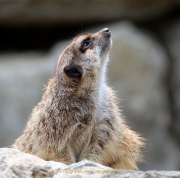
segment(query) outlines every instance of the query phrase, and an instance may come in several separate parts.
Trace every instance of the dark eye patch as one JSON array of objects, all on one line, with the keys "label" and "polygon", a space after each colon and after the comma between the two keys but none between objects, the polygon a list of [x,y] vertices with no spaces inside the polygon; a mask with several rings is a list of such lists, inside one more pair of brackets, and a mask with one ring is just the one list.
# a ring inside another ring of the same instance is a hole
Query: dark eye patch
[{"label": "dark eye patch", "polygon": [[84,53],[86,50],[87,49],[88,49],[92,42],[90,38],[89,37],[82,42],[80,50]]},{"label": "dark eye patch", "polygon": [[70,65],[66,67],[65,66],[64,70],[65,74],[69,77],[72,78],[81,78],[83,74],[82,68],[80,66],[74,65]]}]

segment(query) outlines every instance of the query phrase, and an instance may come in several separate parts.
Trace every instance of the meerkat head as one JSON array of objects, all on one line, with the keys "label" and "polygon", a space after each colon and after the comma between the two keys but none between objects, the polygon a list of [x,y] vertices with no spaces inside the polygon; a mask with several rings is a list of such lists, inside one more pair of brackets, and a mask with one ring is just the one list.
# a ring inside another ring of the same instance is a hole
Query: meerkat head
[{"label": "meerkat head", "polygon": [[108,60],[108,54],[111,47],[112,42],[111,37],[111,33],[109,29],[105,28],[100,31],[96,33],[92,34],[88,33],[79,35],[75,37],[72,41],[63,51],[60,55],[58,60],[56,72],[60,77],[61,81],[80,83],[84,81],[91,81],[98,77],[102,73],[103,69],[106,64]]}]

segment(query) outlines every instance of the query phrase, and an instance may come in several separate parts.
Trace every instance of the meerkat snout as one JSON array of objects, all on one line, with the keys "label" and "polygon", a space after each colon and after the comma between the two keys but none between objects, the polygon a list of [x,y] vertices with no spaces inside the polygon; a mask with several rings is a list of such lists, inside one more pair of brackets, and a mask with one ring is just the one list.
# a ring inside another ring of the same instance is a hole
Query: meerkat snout
[{"label": "meerkat snout", "polygon": [[111,32],[108,28],[104,28],[103,30],[102,28],[102,32],[104,36],[111,37]]},{"label": "meerkat snout", "polygon": [[81,67],[77,65],[70,65],[66,67],[65,66],[64,71],[65,73],[68,77],[73,78],[81,78],[83,74],[83,71]]}]

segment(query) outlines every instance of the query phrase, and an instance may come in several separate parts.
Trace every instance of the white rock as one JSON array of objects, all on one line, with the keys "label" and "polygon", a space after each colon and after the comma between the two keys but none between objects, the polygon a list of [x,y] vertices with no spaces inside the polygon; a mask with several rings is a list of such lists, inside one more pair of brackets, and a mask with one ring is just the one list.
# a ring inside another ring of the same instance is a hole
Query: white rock
[{"label": "white rock", "polygon": [[0,148],[0,177],[3,178],[32,178],[30,177],[37,178],[64,178],[62,177],[69,178],[79,178],[83,177],[88,178],[92,177],[95,178],[110,177],[115,178],[113,177],[129,178],[133,177],[134,178],[146,178],[150,177],[155,178],[159,177],[160,178],[176,178],[180,177],[180,172],[176,171],[167,172],[163,171],[158,172],[154,171],[143,172],[141,171],[132,171],[114,170],[110,168],[97,163],[86,160],[81,160],[83,161],[73,164],[69,165],[65,165],[61,163],[52,161],[45,161],[35,156],[29,154],[23,153],[15,149],[5,148]]}]

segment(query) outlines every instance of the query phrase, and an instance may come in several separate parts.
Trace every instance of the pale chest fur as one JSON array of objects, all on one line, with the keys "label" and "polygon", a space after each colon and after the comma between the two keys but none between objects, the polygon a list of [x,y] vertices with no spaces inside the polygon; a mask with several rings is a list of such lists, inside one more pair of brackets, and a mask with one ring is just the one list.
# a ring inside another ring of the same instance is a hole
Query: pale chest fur
[{"label": "pale chest fur", "polygon": [[[105,93],[103,91],[101,92],[102,96],[97,98],[96,93],[92,91],[85,92],[82,90],[72,94],[68,93],[63,96],[57,98],[57,92],[56,97],[52,97],[52,99],[49,99],[49,105],[50,106],[46,105],[46,113],[48,122],[55,121],[56,123],[56,133],[61,133],[58,138],[58,142],[56,141],[57,144],[61,145],[56,147],[61,147],[61,149],[68,146],[72,153],[75,162],[79,161],[88,157],[89,151],[94,144],[98,144],[101,150],[112,135],[111,133],[112,131],[113,124],[110,118],[109,112],[110,108],[109,108]],[[53,127],[54,124],[50,123],[48,127]],[[63,146],[64,142],[67,144]],[[48,99],[46,98],[46,104]],[[62,139],[65,138],[66,140]]]},{"label": "pale chest fur", "polygon": [[69,143],[71,149],[73,154],[74,154],[76,161],[79,161],[84,159],[88,159],[89,155],[90,155],[90,151],[94,146],[98,147],[97,152],[103,149],[105,149],[105,145],[108,145],[108,143],[112,138],[113,140],[113,135],[112,131],[115,129],[114,124],[113,117],[110,113],[110,107],[107,97],[103,91],[102,89],[102,92],[103,96],[101,97],[94,97],[94,93],[91,94],[93,95],[86,96],[85,100],[78,101],[77,96],[72,103],[72,109],[74,105],[80,106],[76,109],[76,111],[71,110],[73,116],[74,113],[74,119],[77,121],[72,128],[70,138],[68,143]]},{"label": "pale chest fur", "polygon": [[[59,133],[58,142],[55,142],[62,148],[64,147],[63,144],[66,143],[65,147],[66,146],[70,147],[71,151],[75,158],[75,162],[79,160],[83,151],[88,148],[91,143],[91,140],[97,116],[97,101],[95,95],[92,91],[76,91],[73,93],[69,91],[65,94],[60,91],[53,90],[52,92],[50,89],[48,95],[44,97],[45,109],[46,120],[49,124],[48,127],[53,127],[54,124],[54,130],[55,128],[57,133]],[[50,123],[55,121],[55,124]],[[47,131],[46,127],[43,128]],[[61,92],[57,98],[59,92]],[[50,92],[51,94],[51,99],[50,96]],[[39,120],[42,122],[42,119]]]}]

